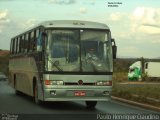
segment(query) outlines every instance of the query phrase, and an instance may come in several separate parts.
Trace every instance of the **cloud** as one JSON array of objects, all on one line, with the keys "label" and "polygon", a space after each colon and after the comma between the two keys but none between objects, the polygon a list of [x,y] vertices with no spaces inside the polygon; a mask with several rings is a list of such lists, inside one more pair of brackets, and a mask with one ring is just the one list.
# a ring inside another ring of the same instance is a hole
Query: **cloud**
[{"label": "cloud", "polygon": [[124,13],[117,12],[115,13],[110,14],[110,20],[115,21],[119,21],[127,15]]},{"label": "cloud", "polygon": [[160,9],[158,8],[144,7],[137,7],[133,12],[133,16],[132,16],[135,21],[138,22],[145,24],[155,24],[159,23],[160,25]]},{"label": "cloud", "polygon": [[136,7],[131,13],[127,12],[115,12],[110,14],[108,18],[108,14],[106,17],[106,23],[109,24],[109,25],[111,29],[113,38],[115,38],[119,51],[118,50],[118,55],[121,56],[135,56],[137,57],[142,56],[149,57],[159,55],[155,52],[159,50],[158,44],[159,46],[160,42],[160,8],[142,7]]},{"label": "cloud", "polygon": [[141,25],[142,26],[138,27],[138,30],[148,34],[160,34],[160,28],[155,27],[151,26],[147,26]]},{"label": "cloud", "polygon": [[0,48],[3,49],[8,49],[9,51],[10,40],[12,37],[17,35],[22,32],[23,32],[31,27],[33,27],[36,23],[37,25],[37,20],[33,18],[31,18],[25,21],[21,21],[17,19],[12,19],[12,17],[10,23],[5,24],[1,25],[0,23],[0,37],[1,35],[0,40],[1,38],[0,43],[1,41],[0,46]]},{"label": "cloud", "polygon": [[5,11],[0,11],[0,24],[11,22],[10,21],[8,13],[8,10],[3,10]]},{"label": "cloud", "polygon": [[11,22],[9,18],[8,10],[2,10],[4,11],[0,11],[0,33],[2,33],[6,27],[8,23],[9,24]]},{"label": "cloud", "polygon": [[5,19],[7,15],[7,12],[0,12],[0,20],[3,19]]},{"label": "cloud", "polygon": [[132,32],[139,32],[149,34],[155,34],[160,33],[160,8],[143,7],[142,7],[137,7],[133,12],[132,17],[131,15],[132,29],[131,27]]},{"label": "cloud", "polygon": [[90,5],[95,5],[95,0],[85,0],[87,1],[83,2],[83,4]]},{"label": "cloud", "polygon": [[156,25],[148,24],[142,24],[145,26],[155,27],[160,28],[160,25]]},{"label": "cloud", "polygon": [[84,14],[87,13],[87,9],[83,7],[82,7],[79,9],[80,13]]},{"label": "cloud", "polygon": [[48,0],[49,3],[60,4],[73,4],[77,1],[73,0]]},{"label": "cloud", "polygon": [[28,28],[32,27],[37,24],[37,21],[39,21],[33,18],[28,19],[26,22],[23,23],[22,21],[21,24],[18,25],[22,28]]},{"label": "cloud", "polygon": [[8,2],[12,1],[16,1],[14,0],[0,0],[0,2],[5,2],[10,1]]},{"label": "cloud", "polygon": [[138,47],[140,46],[135,46],[130,44],[129,46],[128,43],[126,45],[122,47],[122,46],[119,45],[117,53],[117,56],[122,56],[126,57],[124,56],[129,57],[140,57],[144,55],[143,52],[143,47],[142,49]]},{"label": "cloud", "polygon": [[137,55],[139,50],[136,46],[127,46],[123,48],[122,49],[123,53],[130,55],[134,55],[133,54]]}]

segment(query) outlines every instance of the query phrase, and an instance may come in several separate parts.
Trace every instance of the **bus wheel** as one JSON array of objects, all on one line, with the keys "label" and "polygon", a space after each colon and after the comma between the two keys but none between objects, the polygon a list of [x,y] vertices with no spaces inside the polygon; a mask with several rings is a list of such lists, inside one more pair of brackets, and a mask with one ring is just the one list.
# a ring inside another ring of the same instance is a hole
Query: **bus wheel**
[{"label": "bus wheel", "polygon": [[97,101],[86,101],[87,108],[92,109],[94,109],[97,103]]},{"label": "bus wheel", "polygon": [[41,102],[38,98],[38,88],[36,84],[34,87],[34,100],[36,104],[40,105],[41,103]]},{"label": "bus wheel", "polygon": [[15,94],[17,95],[21,95],[21,92],[17,90],[15,90]]}]

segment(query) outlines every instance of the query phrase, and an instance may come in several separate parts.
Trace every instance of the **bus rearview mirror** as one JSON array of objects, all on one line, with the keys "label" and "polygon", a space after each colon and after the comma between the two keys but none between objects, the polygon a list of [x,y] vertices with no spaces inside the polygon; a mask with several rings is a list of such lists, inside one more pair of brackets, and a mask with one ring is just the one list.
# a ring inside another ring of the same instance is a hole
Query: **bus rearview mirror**
[{"label": "bus rearview mirror", "polygon": [[113,59],[116,59],[117,49],[117,47],[114,39],[111,39],[112,45],[112,49]]}]

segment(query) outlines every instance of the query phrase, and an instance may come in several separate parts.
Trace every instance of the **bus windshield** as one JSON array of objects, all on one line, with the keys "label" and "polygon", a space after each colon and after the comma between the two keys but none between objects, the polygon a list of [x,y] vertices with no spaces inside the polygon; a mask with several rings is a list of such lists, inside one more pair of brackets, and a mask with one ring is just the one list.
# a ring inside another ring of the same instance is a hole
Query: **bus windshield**
[{"label": "bus windshield", "polygon": [[48,36],[47,47],[46,66],[45,64],[46,71],[77,72],[112,72],[112,58],[111,43],[109,40],[109,32],[100,30],[68,30],[64,29],[66,30],[48,30]]}]

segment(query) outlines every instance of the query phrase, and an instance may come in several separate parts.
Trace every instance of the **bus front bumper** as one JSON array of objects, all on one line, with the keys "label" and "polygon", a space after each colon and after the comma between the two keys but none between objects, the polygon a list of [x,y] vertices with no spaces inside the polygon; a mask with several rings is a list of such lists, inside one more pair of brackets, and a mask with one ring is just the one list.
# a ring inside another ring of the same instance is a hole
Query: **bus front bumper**
[{"label": "bus front bumper", "polygon": [[110,88],[98,89],[84,89],[86,88],[80,89],[77,88],[73,89],[45,89],[44,92],[44,99],[42,100],[47,101],[108,101],[110,100],[111,92],[111,88],[109,87]]}]

